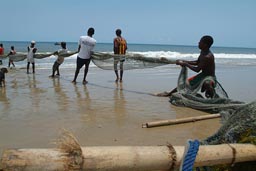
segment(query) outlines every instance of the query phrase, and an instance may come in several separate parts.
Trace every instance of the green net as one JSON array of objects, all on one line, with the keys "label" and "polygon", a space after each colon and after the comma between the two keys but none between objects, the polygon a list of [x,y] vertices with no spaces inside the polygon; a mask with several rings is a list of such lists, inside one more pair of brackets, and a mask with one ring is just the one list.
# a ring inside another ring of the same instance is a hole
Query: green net
[{"label": "green net", "polygon": [[[221,114],[222,121],[222,125],[218,131],[214,134],[206,139],[201,141],[201,144],[214,145],[225,143],[247,143],[256,145],[256,101],[239,108],[238,109],[231,112],[226,111],[222,111]],[[223,165],[219,166],[211,167],[211,170],[215,171],[249,171],[256,170],[256,161],[253,161],[249,162],[237,163],[231,166],[229,165]]]},{"label": "green net", "polygon": [[[139,54],[116,55],[115,55],[112,53],[106,53],[94,52],[92,55],[92,62],[98,67],[105,70],[114,70],[114,63],[115,59],[117,61],[119,66],[121,62],[123,65],[123,69],[126,70],[136,69],[151,68],[168,64],[173,64],[177,61],[173,60],[169,60],[163,57],[157,58],[149,57],[145,57]],[[117,69],[120,69],[120,67],[117,67]]]},{"label": "green net", "polygon": [[[235,110],[245,105],[244,102],[236,101],[233,100],[228,98],[228,95],[221,85],[217,80],[215,77],[208,76],[204,78],[197,84],[193,86],[190,86],[187,82],[187,69],[186,67],[182,67],[180,74],[178,79],[177,92],[172,94],[170,97],[170,102],[175,105],[178,106],[184,106],[213,113],[217,113],[224,110]],[[203,93],[202,90],[203,85],[206,81],[210,81],[215,82],[214,91],[213,97],[211,98],[207,97],[204,91]]]},{"label": "green net", "polygon": [[[1,55],[0,58],[2,60],[8,59],[8,58],[13,61],[16,62],[22,61],[26,59],[27,57],[27,53],[17,52],[16,54],[12,55]],[[53,53],[45,52],[47,53],[36,53],[34,56],[35,59],[41,59],[49,57],[55,54]],[[67,52],[58,54],[58,56],[67,57],[69,57],[77,53],[78,52],[68,51]]]}]

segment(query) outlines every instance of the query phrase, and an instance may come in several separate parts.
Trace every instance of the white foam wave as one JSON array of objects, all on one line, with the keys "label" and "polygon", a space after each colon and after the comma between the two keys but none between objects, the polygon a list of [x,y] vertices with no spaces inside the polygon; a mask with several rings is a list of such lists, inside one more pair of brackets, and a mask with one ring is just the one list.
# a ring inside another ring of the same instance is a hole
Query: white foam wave
[{"label": "white foam wave", "polygon": [[[158,58],[163,57],[170,59],[183,59],[192,58],[197,59],[199,55],[199,53],[184,53],[168,51],[149,51],[147,52],[128,52],[131,54],[138,54],[142,55],[146,57],[154,57]],[[256,54],[234,54],[218,53],[214,53],[215,58],[224,59],[256,59]]]}]

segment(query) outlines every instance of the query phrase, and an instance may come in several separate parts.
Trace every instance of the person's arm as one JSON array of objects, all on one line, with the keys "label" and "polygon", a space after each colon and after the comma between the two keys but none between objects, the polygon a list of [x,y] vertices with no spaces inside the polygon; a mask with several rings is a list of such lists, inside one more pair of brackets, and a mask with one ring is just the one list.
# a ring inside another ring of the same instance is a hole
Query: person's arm
[{"label": "person's arm", "polygon": [[5,73],[3,73],[3,79],[2,80],[4,88],[5,86]]},{"label": "person's arm", "polygon": [[198,65],[198,60],[194,60],[196,61],[187,61],[185,62],[191,65]]},{"label": "person's arm", "polygon": [[12,55],[12,51],[10,51],[7,55],[7,57],[11,55]]},{"label": "person's arm", "polygon": [[176,64],[181,66],[185,66],[191,69],[192,71],[197,72],[198,72],[202,70],[202,64],[199,63],[199,60],[195,61],[186,61],[178,60],[177,59]]},{"label": "person's arm", "polygon": [[118,42],[117,38],[115,38],[113,44],[114,44],[113,48],[114,54],[118,54]]},{"label": "person's arm", "polygon": [[188,63],[185,64],[185,66],[186,66],[192,70],[196,72],[198,72],[202,70],[207,70],[207,66],[208,68],[210,64],[208,63],[212,60],[212,56],[210,55],[205,55],[207,56],[202,56],[199,61],[199,58],[198,61],[198,65],[192,65]]},{"label": "person's arm", "polygon": [[37,51],[37,48],[34,48],[33,51],[34,55]]},{"label": "person's arm", "polygon": [[3,81],[3,87],[5,87],[5,79],[1,80]]},{"label": "person's arm", "polygon": [[188,63],[184,63],[183,67],[184,66],[185,66],[189,68],[193,71],[195,72],[199,72],[203,69],[202,68],[200,64],[198,65],[193,65]]}]

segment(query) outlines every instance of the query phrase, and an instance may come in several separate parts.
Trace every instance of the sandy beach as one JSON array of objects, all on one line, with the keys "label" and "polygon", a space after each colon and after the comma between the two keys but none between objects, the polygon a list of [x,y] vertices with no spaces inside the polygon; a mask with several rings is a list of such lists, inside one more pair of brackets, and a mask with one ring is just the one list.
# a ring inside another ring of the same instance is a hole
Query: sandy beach
[{"label": "sandy beach", "polygon": [[[0,89],[0,155],[4,149],[11,148],[39,148],[56,147],[53,143],[60,134],[62,128],[72,132],[82,146],[108,145],[112,146],[119,145],[164,145],[168,143],[175,145],[184,145],[187,139],[203,139],[211,135],[219,129],[220,123],[220,119],[214,119],[192,123],[153,128],[142,128],[142,123],[150,121],[188,117],[202,115],[206,115],[207,113],[183,107],[176,107],[169,103],[169,98],[165,97],[156,97],[149,94],[152,93],[157,93],[170,90],[175,87],[180,69],[179,67],[169,67],[168,65],[160,68],[156,68],[140,70],[133,70],[125,71],[123,83],[115,83],[114,71],[108,71],[93,67],[89,70],[88,78],[89,83],[86,85],[81,84],[82,80],[83,70],[79,75],[76,86],[71,83],[74,73],[74,69],[60,69],[61,73],[61,77],[53,79],[49,78],[51,71],[47,69],[36,69],[36,74],[26,74],[24,69],[12,69],[6,76],[6,87]],[[253,78],[256,68],[255,66],[244,67],[234,66],[219,66],[216,73],[219,81],[232,99],[249,102],[254,100],[256,91],[255,86],[256,80]]]}]

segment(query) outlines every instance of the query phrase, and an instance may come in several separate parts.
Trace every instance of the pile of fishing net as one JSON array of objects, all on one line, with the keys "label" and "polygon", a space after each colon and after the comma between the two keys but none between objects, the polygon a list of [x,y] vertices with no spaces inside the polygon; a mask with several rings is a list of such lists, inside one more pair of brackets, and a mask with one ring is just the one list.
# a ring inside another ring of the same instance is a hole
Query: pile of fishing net
[{"label": "pile of fishing net", "polygon": [[[218,131],[213,135],[200,142],[201,144],[208,145],[214,145],[226,143],[245,143],[256,144],[256,101],[246,104],[243,102],[231,100],[228,96],[226,92],[218,81],[213,77],[207,77],[202,80],[197,86],[191,87],[187,82],[187,68],[182,66],[181,72],[178,79],[177,92],[172,94],[170,97],[170,102],[175,105],[180,106],[184,106],[196,109],[210,112],[214,113],[219,112],[221,116],[222,125]],[[224,171],[236,171],[240,170],[247,171],[256,170],[256,162],[246,162],[244,163],[237,163],[234,165],[222,165],[213,167],[201,168],[201,170]],[[201,91],[204,81],[215,81],[216,83],[214,96],[211,98],[206,97]]]},{"label": "pile of fishing net", "polygon": [[[178,79],[177,92],[172,94],[170,97],[170,102],[175,105],[178,106],[184,106],[189,107],[195,109],[206,111],[212,113],[217,113],[224,110],[232,111],[237,109],[245,105],[244,102],[236,101],[233,100],[228,98],[228,96],[226,92],[221,85],[216,79],[217,78],[209,76],[204,78],[201,82],[196,85],[192,87],[187,82],[187,67],[182,67],[180,74]],[[201,91],[204,83],[206,82],[210,82],[212,81],[216,83],[214,89],[214,94],[212,98],[209,98]]]},{"label": "pile of fishing net", "polygon": [[[237,109],[236,110],[231,112],[225,111],[220,112],[221,115],[222,125],[218,131],[213,135],[209,137],[202,141],[201,140],[201,144],[210,145],[215,145],[225,143],[229,144],[230,143],[248,143],[256,145],[256,101],[253,102]],[[249,171],[256,170],[256,161],[252,162],[236,163],[237,164],[231,166],[229,165],[224,165],[216,166],[211,168],[212,171],[216,170],[217,171]],[[235,150],[234,152],[234,157],[235,155]]]},{"label": "pile of fishing net", "polygon": [[105,70],[114,70],[114,60],[118,60],[121,62],[123,62],[123,69],[126,70],[136,69],[151,68],[168,64],[174,64],[175,62],[175,60],[171,60],[163,57],[158,58],[156,57],[146,57],[142,55],[138,54],[114,55],[116,54],[111,53],[95,52],[92,55],[92,62],[98,67]]}]

